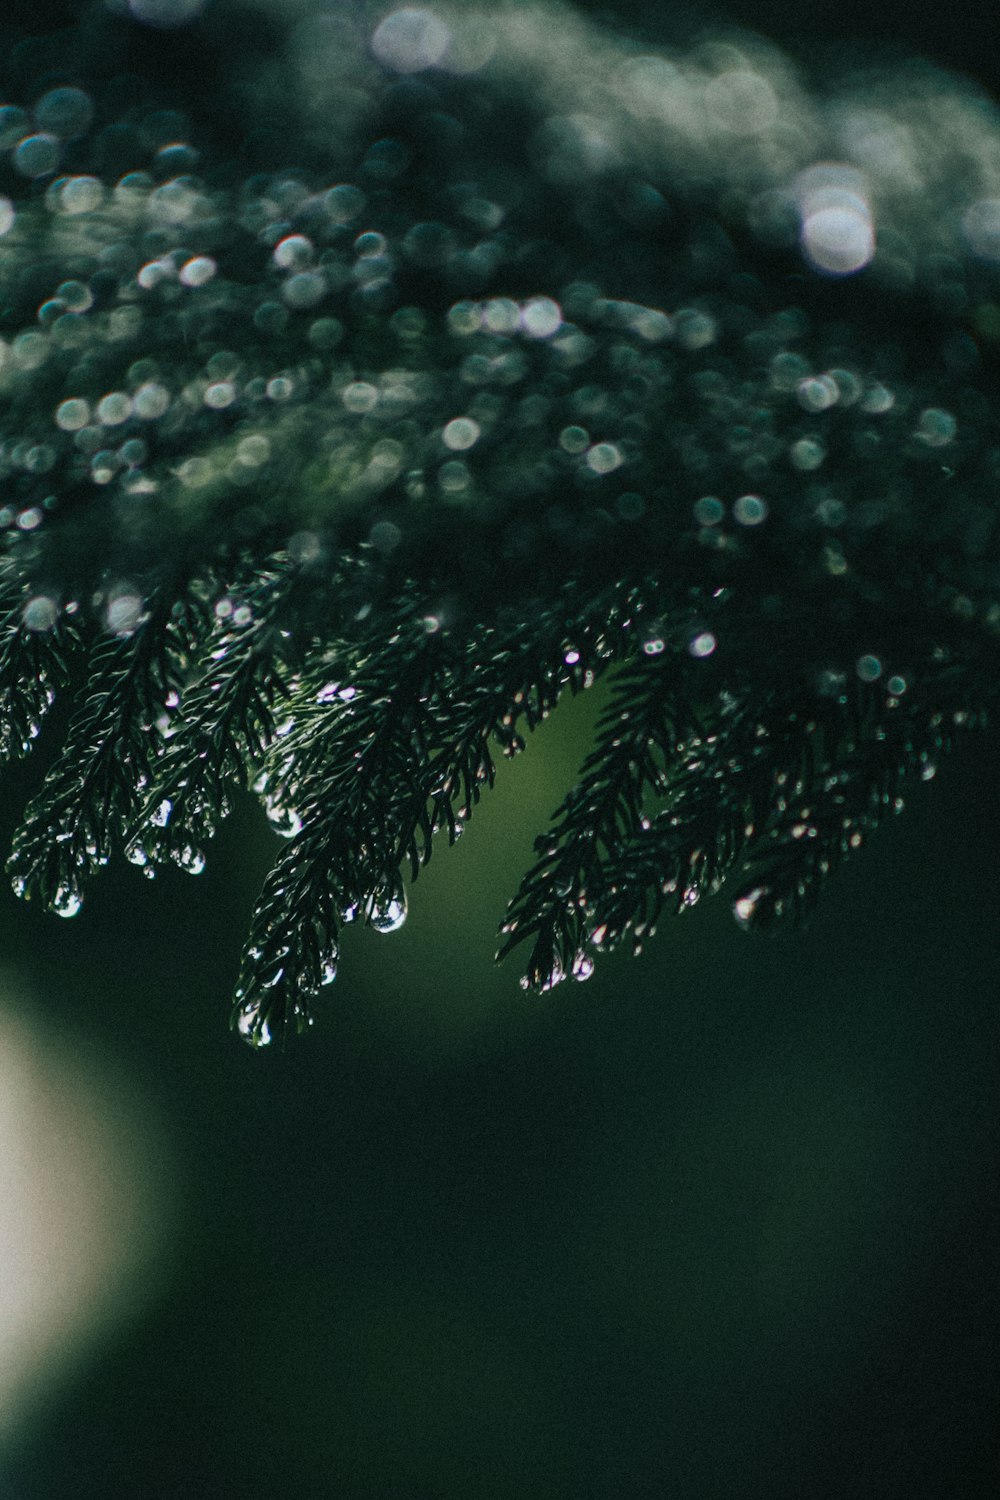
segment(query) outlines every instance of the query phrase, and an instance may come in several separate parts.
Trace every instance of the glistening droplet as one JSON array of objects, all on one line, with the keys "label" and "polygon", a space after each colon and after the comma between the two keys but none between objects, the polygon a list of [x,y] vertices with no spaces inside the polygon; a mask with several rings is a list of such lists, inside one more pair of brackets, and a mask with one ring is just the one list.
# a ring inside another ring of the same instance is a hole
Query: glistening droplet
[{"label": "glistening droplet", "polygon": [[291,838],[297,835],[303,826],[301,818],[293,808],[288,808],[276,802],[268,800],[265,805],[266,814],[272,829],[282,837]]},{"label": "glistening droplet", "polygon": [[380,906],[372,899],[368,916],[369,925],[377,932],[386,933],[394,931],[403,925],[407,915],[407,905],[405,892],[401,891]]},{"label": "glistening droplet", "polygon": [[270,1044],[272,1037],[267,1021],[260,1021],[260,1002],[252,1001],[242,1007],[237,1018],[237,1031],[241,1038],[254,1048],[264,1047]]},{"label": "glistening droplet", "polygon": [[766,896],[769,890],[767,886],[761,885],[750,890],[740,897],[736,899],[733,905],[733,913],[738,924],[745,929],[749,929],[752,925],[756,915],[758,905],[762,897]]},{"label": "glistening droplet", "polygon": [[56,891],[51,904],[53,911],[62,918],[72,918],[79,912],[82,906],[82,897],[70,887],[60,886]]}]

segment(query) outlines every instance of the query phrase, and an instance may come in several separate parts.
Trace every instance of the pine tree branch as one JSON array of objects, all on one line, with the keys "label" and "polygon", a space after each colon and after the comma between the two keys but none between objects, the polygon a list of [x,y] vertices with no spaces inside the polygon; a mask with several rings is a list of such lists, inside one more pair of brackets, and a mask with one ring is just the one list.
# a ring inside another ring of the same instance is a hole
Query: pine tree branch
[{"label": "pine tree branch", "polygon": [[422,767],[440,645],[410,612],[397,622],[388,640],[362,661],[347,700],[336,700],[321,717],[332,722],[323,737],[324,758],[313,774],[293,780],[294,809],[281,798],[275,806],[288,806],[298,827],[270,872],[256,908],[237,989],[234,1025],[252,1041],[265,1042],[293,1022],[300,1030],[309,1023],[308,999],[336,975],[340,924],[359,915],[376,927],[389,931],[401,918],[406,901],[395,860],[396,842],[390,812],[395,788],[409,786]]},{"label": "pine tree branch", "polygon": [[150,875],[155,865],[171,861],[192,874],[204,868],[206,847],[219,821],[230,813],[233,792],[245,789],[253,767],[260,764],[275,734],[275,706],[287,696],[288,688],[282,658],[282,635],[276,620],[281,616],[293,575],[288,566],[262,570],[251,590],[225,593],[215,604],[210,629],[189,636],[185,646],[192,680],[174,695],[169,719],[151,766],[144,804],[127,836],[127,857]]},{"label": "pine tree branch", "polygon": [[[23,753],[59,685],[87,677],[65,743],[16,837],[10,867],[17,888],[71,913],[86,875],[122,841],[134,862],[201,868],[210,834],[250,783],[287,843],[265,885],[243,961],[235,1023],[254,1042],[308,1019],[312,994],[333,975],[342,923],[398,924],[406,893],[442,834],[454,843],[494,775],[496,749],[512,754],[561,697],[616,669],[611,708],[508,913],[501,953],[530,944],[526,979],[535,989],[590,970],[597,950],[647,937],[664,909],[680,910],[732,879],[737,920],[760,925],[810,908],[828,872],[898,803],[903,785],[996,701],[1000,613],[995,368],[1000,338],[1000,114],[959,79],[889,67],[872,80],[834,77],[813,97],[787,58],[757,39],[687,52],[608,36],[567,10],[434,8],[440,55],[425,56],[406,12],[345,14],[334,51],[307,62],[293,45],[268,60],[297,123],[298,168],[274,172],[249,149],[242,183],[202,110],[194,141],[149,151],[139,116],[121,137],[122,177],[105,181],[105,126],[34,145],[60,159],[34,176],[20,145],[0,144],[0,334],[0,755]],[[873,118],[913,150],[873,150]],[[87,13],[79,25],[130,29],[133,19]],[[110,121],[117,106],[97,80],[93,114]],[[216,48],[212,30],[192,21],[191,45]]]},{"label": "pine tree branch", "polygon": [[83,883],[90,870],[107,863],[123,829],[135,814],[141,789],[149,780],[158,720],[178,679],[176,641],[170,624],[169,601],[155,598],[147,602],[145,619],[136,621],[130,633],[97,640],[92,647],[86,695],[69,726],[64,747],[26,811],[24,821],[16,834],[8,866],[17,894],[37,897],[62,916],[72,916],[81,908]]},{"label": "pine tree branch", "polygon": [[65,684],[69,676],[68,655],[78,643],[79,634],[71,617],[60,616],[56,602],[46,595],[32,596],[17,585],[6,588],[0,611],[0,761],[18,758],[28,752],[41,727],[42,719],[54,702],[57,690]]},{"label": "pine tree branch", "polygon": [[[401,866],[408,862],[412,878],[431,857],[434,835],[445,827],[453,844],[495,771],[488,740],[495,735],[507,754],[524,746],[519,724],[530,730],[547,715],[566,686],[579,691],[603,667],[610,625],[615,621],[615,594],[582,602],[568,593],[529,637],[520,625],[508,634],[494,629],[461,644],[440,633],[440,620],[411,610],[396,625],[388,644],[368,642],[348,690],[330,682],[312,694],[286,737],[275,746],[263,779],[274,808],[289,809],[293,838],[264,885],[245,955],[234,1023],[252,1039],[263,1042],[294,1020],[299,1027],[309,1024],[308,1001],[336,972],[339,924],[359,916],[382,932],[397,926],[407,911]],[[574,621],[576,646],[567,646],[566,617]]]},{"label": "pine tree branch", "polygon": [[933,779],[941,756],[952,748],[956,736],[985,721],[983,706],[972,709],[955,706],[954,691],[958,690],[958,704],[967,703],[968,680],[947,672],[927,677],[909,705],[896,704],[889,714],[868,715],[859,733],[826,754],[811,775],[773,810],[769,824],[752,846],[740,874],[732,909],[741,927],[765,929],[784,917],[800,920],[816,906],[827,875],[860,847],[888,816],[904,810],[904,791],[913,778]]},{"label": "pine tree branch", "polygon": [[670,656],[663,660],[648,659],[635,663],[617,678],[613,700],[602,718],[596,747],[584,763],[582,778],[558,809],[551,832],[535,841],[540,859],[525,878],[502,929],[507,936],[498,953],[499,959],[530,938],[534,940],[527,971],[527,983],[543,990],[572,973],[586,978],[593,966],[586,953],[588,890],[600,867],[601,857],[641,827],[645,795],[663,791],[666,767],[676,747],[680,726],[690,709],[690,691],[681,659]]}]

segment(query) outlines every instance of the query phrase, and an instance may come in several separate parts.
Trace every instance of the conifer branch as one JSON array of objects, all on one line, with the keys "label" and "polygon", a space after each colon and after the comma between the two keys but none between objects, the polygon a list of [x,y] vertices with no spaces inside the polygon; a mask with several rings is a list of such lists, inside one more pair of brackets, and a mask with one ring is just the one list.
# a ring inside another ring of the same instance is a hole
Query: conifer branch
[{"label": "conifer branch", "polygon": [[[405,916],[404,864],[414,879],[431,856],[434,837],[443,827],[454,844],[495,771],[489,740],[495,736],[507,755],[524,748],[521,726],[530,732],[554,707],[562,690],[590,685],[609,654],[608,635],[617,623],[616,591],[582,600],[570,588],[527,636],[521,623],[461,640],[441,631],[441,621],[410,604],[386,641],[372,640],[361,646],[349,688],[330,682],[317,689],[315,675],[293,704],[288,733],[275,743],[261,778],[261,788],[288,817],[292,839],[268,878],[254,917],[234,1018],[239,1030],[255,1041],[267,1040],[293,1019],[300,1028],[310,1022],[309,1000],[336,972],[339,926],[360,916],[379,931],[391,931]],[[567,621],[573,621],[575,646],[567,646]]]},{"label": "conifer branch", "polygon": [[[406,9],[372,21],[355,12],[305,88],[294,46],[270,59],[297,120],[294,171],[248,158],[245,182],[220,168],[210,120],[196,121],[197,141],[151,149],[133,119],[119,179],[104,179],[107,136],[84,95],[78,133],[0,144],[0,333],[0,757],[24,753],[58,686],[82,682],[65,742],[15,838],[10,868],[16,889],[72,913],[87,873],[119,846],[148,873],[164,859],[196,872],[234,797],[251,785],[286,843],[264,887],[242,962],[234,1024],[253,1042],[309,1021],[312,996],[334,974],[342,924],[356,917],[390,929],[437,839],[458,839],[503,754],[515,754],[560,697],[615,672],[596,740],[507,913],[500,954],[527,945],[530,987],[588,975],[599,950],[649,936],[659,918],[732,881],[736,919],[758,925],[809,911],[828,873],[899,803],[906,778],[926,773],[960,728],[981,723],[1000,691],[995,361],[1000,342],[1000,113],[958,79],[892,70],[811,96],[788,59],[756,38],[689,52],[610,37],[567,10],[451,7],[443,0],[422,32]],[[914,150],[872,151],[875,116]],[[133,19],[89,14],[81,25],[129,29]],[[193,20],[192,45],[217,45]]]},{"label": "conifer branch", "polygon": [[926,781],[935,777],[940,757],[952,748],[956,736],[984,722],[985,710],[957,706],[950,690],[959,687],[959,703],[965,703],[968,683],[947,672],[924,682],[914,701],[903,707],[897,700],[886,714],[867,713],[854,734],[828,747],[811,772],[772,808],[770,819],[749,849],[732,903],[739,925],[764,930],[785,916],[799,921],[815,907],[827,875],[859,848],[889,815],[898,815],[904,808],[903,793],[916,776]]},{"label": "conifer branch", "polygon": [[662,660],[658,655],[633,664],[618,676],[614,697],[599,726],[597,744],[584,763],[582,778],[558,809],[551,832],[535,841],[540,859],[525,878],[502,929],[507,936],[498,953],[499,959],[533,936],[534,940],[525,982],[543,990],[567,976],[588,977],[594,964],[588,954],[588,909],[593,898],[590,893],[602,859],[641,828],[646,794],[663,792],[666,768],[674,753],[680,729],[690,711],[690,690],[681,658],[671,655]]},{"label": "conifer branch", "polygon": [[54,702],[57,690],[65,684],[69,675],[68,656],[77,644],[78,636],[71,617],[60,618],[56,602],[47,596],[32,597],[22,589],[15,587],[7,590],[0,606],[3,612],[0,621],[0,761],[15,759],[27,753],[41,728],[42,719]]},{"label": "conifer branch", "polygon": [[[107,863],[124,827],[133,819],[143,787],[148,783],[160,717],[178,679],[178,665],[167,600],[155,597],[147,603],[145,618],[133,620],[130,633],[96,639],[90,651],[87,692],[67,731],[66,742],[37,795],[30,802],[14,842],[8,866],[17,894],[37,897],[63,917],[75,915],[82,903],[84,879],[91,870]],[[140,600],[129,601],[129,610],[138,613]]]},{"label": "conifer branch", "polygon": [[246,788],[253,767],[259,765],[274,735],[276,706],[289,692],[282,657],[282,636],[277,621],[289,590],[289,569],[281,565],[263,571],[248,591],[230,590],[215,602],[210,628],[190,631],[185,653],[189,681],[167,701],[170,712],[151,767],[143,805],[127,836],[127,858],[151,875],[155,865],[169,861],[196,875],[205,867],[206,847],[221,820],[230,813],[233,793]]}]

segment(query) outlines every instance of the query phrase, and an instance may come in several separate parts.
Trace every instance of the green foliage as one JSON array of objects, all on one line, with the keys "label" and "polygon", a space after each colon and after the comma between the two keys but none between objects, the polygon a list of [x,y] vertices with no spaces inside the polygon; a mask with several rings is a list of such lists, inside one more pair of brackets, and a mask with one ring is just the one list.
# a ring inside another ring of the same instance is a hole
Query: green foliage
[{"label": "green foliage", "polygon": [[[0,746],[8,757],[26,750],[57,687],[78,684],[65,744],[28,808],[9,861],[16,890],[70,916],[80,907],[85,877],[119,850],[147,875],[168,861],[196,874],[235,794],[252,789],[286,843],[264,885],[242,961],[233,1023],[254,1044],[310,1021],[313,997],[336,973],[342,925],[358,919],[388,932],[406,916],[406,891],[441,836],[455,843],[494,776],[496,751],[512,756],[564,693],[614,679],[597,738],[509,909],[500,955],[525,949],[527,986],[589,977],[599,952],[649,937],[664,909],[681,911],[728,880],[742,926],[806,913],[825,879],[993,702],[1000,605],[995,495],[1000,453],[991,404],[1000,185],[991,179],[997,115],[949,79],[849,81],[835,100],[809,101],[781,56],[755,41],[656,57],[561,14],[557,46],[547,12],[496,13],[486,49],[467,12],[438,23],[475,64],[424,59],[443,34],[361,29],[338,51],[340,115],[295,82],[302,46],[278,57],[309,165],[195,176],[197,143],[158,146],[154,114],[117,184],[101,180],[102,137],[66,140],[70,176],[19,169],[16,130],[5,148],[11,200],[1,209],[4,596],[0,643]],[[859,134],[875,97],[912,154],[901,167]],[[741,91],[753,127],[736,143],[732,90]]]}]

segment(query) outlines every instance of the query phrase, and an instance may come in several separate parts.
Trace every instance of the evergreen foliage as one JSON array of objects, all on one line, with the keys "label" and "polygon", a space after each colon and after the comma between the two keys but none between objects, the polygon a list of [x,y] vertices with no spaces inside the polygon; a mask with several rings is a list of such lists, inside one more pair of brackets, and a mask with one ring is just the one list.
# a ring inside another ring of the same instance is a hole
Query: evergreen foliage
[{"label": "evergreen foliage", "polygon": [[[115,80],[47,85],[1,110],[3,624],[0,628],[0,750],[26,751],[56,690],[79,680],[65,743],[28,808],[9,860],[15,889],[69,917],[81,907],[85,877],[119,850],[148,875],[167,861],[196,874],[235,794],[252,786],[285,844],[263,888],[242,962],[233,1023],[254,1044],[310,1020],[313,996],[334,977],[344,923],[395,928],[436,837],[459,838],[502,754],[513,755],[562,694],[614,679],[597,738],[508,911],[500,955],[522,949],[531,988],[590,975],[598,952],[650,936],[659,918],[730,882],[737,921],[755,927],[809,910],[825,879],[993,702],[1000,612],[992,360],[1000,330],[1000,118],[967,87],[927,69],[843,81],[830,97],[809,97],[789,60],[755,39],[713,38],[672,54],[595,32],[570,12],[403,10],[342,26],[304,6],[270,72],[237,74],[233,94],[283,100],[298,159],[236,163],[210,120],[182,140],[163,100],[121,108]],[[144,28],[107,13],[86,23],[114,38]],[[209,52],[218,38],[205,21],[184,30]]]}]

